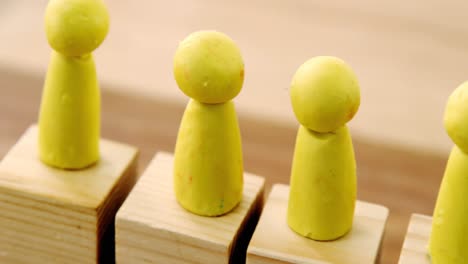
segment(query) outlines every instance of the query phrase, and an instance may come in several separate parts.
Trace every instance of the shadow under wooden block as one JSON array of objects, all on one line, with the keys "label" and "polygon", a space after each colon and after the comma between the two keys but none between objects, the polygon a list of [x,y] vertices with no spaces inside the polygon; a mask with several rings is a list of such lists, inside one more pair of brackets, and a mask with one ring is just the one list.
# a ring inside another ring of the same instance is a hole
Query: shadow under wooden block
[{"label": "shadow under wooden block", "polygon": [[204,217],[193,214],[185,210],[177,203],[173,188],[173,155],[166,153],[158,153],[152,161],[116,215],[116,253],[117,263],[157,263],[174,264],[191,263],[210,264],[245,263],[245,255],[247,246],[259,217],[263,204],[264,178],[245,173],[244,178],[244,194],[241,202],[234,210],[220,217]]},{"label": "shadow under wooden block", "polygon": [[382,206],[359,201],[356,204],[354,223],[351,231],[343,237],[335,241],[319,242],[301,236],[290,229],[286,221],[289,192],[289,186],[281,184],[275,184],[265,205],[263,212],[248,248],[247,264],[269,264],[292,263],[312,264],[337,263],[352,263],[361,264],[376,263],[388,215],[388,209]]},{"label": "shadow under wooden block", "polygon": [[97,164],[83,170],[60,170],[45,165],[38,158],[37,140],[38,129],[33,125],[21,138],[0,163],[0,263],[98,263],[112,263],[115,257],[113,235],[115,214],[136,181],[136,166],[138,153],[137,148],[105,140],[100,141],[101,157]]},{"label": "shadow under wooden block", "polygon": [[428,253],[428,247],[430,235],[432,227],[432,217],[418,214],[413,214],[411,217],[406,236],[403,245],[402,251],[400,257],[399,264],[430,264],[431,262]]}]

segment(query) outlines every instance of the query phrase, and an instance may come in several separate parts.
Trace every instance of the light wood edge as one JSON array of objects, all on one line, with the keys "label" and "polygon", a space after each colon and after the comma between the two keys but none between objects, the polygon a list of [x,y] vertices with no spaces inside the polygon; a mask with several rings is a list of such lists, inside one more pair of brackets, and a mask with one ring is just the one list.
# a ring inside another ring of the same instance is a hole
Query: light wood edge
[{"label": "light wood edge", "polygon": [[[409,221],[406,233],[402,247],[399,260],[398,261],[399,264],[429,264],[431,263],[428,249],[428,245],[426,244],[424,251],[416,252],[412,252],[415,251],[409,248],[409,241],[412,239],[411,236],[417,236],[421,240],[425,241],[429,243],[430,230],[432,226],[432,217],[427,215],[419,214],[412,214]],[[411,258],[407,256],[407,254],[420,255],[419,258],[424,262],[408,262],[407,258]],[[422,222],[425,226],[426,229],[429,229],[429,233],[419,229],[419,225],[422,224],[417,222]],[[422,235],[421,232],[425,232]],[[422,248],[418,250],[423,250]]]},{"label": "light wood edge", "polygon": [[[277,259],[272,259],[268,252],[264,252],[261,248],[253,247],[248,247],[247,255],[248,255],[247,263],[248,264],[252,262],[248,260],[253,260],[257,263],[266,264],[280,264],[291,263],[291,257],[287,255],[279,254],[274,257]],[[377,250],[377,254],[375,258],[374,263],[380,263],[380,258],[382,250],[383,239],[385,236],[385,232],[388,221],[389,214],[389,210],[386,206],[382,205],[359,200],[356,200],[356,203],[360,203],[368,207],[372,207],[375,209],[371,211],[378,211],[379,213],[374,214],[374,218],[375,218],[384,222],[383,229],[379,238],[379,244]],[[266,205],[271,197],[271,194],[275,192],[285,192],[291,187],[286,184],[279,183],[273,185],[269,194],[266,200],[265,205]],[[310,259],[303,258],[299,263],[316,264],[330,264],[330,263],[317,260],[311,262]],[[368,214],[366,217],[370,217]],[[382,217],[375,217],[380,216]]]}]

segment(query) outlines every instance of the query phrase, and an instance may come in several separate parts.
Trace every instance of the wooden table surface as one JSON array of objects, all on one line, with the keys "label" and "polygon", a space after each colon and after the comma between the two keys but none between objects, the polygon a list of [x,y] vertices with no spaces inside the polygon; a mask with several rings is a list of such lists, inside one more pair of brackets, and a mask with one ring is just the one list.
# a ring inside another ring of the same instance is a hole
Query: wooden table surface
[{"label": "wooden table surface", "polygon": [[[384,145],[373,144],[355,135],[354,140],[358,170],[358,198],[364,200],[385,205],[391,210],[383,245],[382,263],[397,263],[398,257],[411,212],[431,214],[447,157],[421,152],[416,152]],[[140,171],[144,169],[157,150],[173,152],[177,131],[184,107],[183,103],[175,103],[155,97],[150,98],[117,93],[126,87],[112,88],[104,83],[103,95],[102,132],[104,137],[129,143],[138,146],[141,151]],[[286,126],[280,122],[267,121],[248,115],[240,114],[240,123],[243,140],[245,167],[247,171],[266,177],[269,186],[274,183],[288,183],[292,156],[297,127],[293,126]],[[37,112],[40,100],[43,76],[20,72],[0,67],[0,157],[4,155],[29,125],[37,121]]]},{"label": "wooden table surface", "polygon": [[[361,107],[350,125],[353,132],[375,142],[386,142],[416,149],[447,154],[452,144],[442,127],[442,118],[447,98],[453,89],[468,78],[468,24],[466,20],[467,0],[355,0],[351,1],[329,0],[169,0],[107,1],[112,20],[109,35],[95,55],[100,79],[114,85],[108,87],[126,93],[183,101],[187,98],[177,89],[172,76],[172,58],[179,42],[192,31],[203,29],[217,29],[230,35],[240,47],[246,64],[244,88],[236,99],[239,112],[292,126],[296,123],[289,101],[288,89],[293,74],[300,64],[313,56],[322,55],[340,56],[352,66],[360,80],[362,94]],[[45,72],[50,52],[44,33],[43,16],[47,0],[0,0],[0,65],[38,73]]]}]

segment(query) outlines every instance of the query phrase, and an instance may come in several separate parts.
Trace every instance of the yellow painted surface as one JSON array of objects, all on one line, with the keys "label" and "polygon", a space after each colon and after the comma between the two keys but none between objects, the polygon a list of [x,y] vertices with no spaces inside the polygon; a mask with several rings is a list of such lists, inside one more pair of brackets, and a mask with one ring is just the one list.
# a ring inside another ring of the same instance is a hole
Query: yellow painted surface
[{"label": "yellow painted surface", "polygon": [[221,104],[206,104],[191,100],[187,106],[180,125],[175,151],[174,172],[174,182],[175,194],[180,204],[188,210],[197,214],[211,216],[221,215],[230,211],[239,203],[242,197],[243,181],[243,163],[240,132],[234,105],[232,101]]},{"label": "yellow painted surface", "polygon": [[448,100],[445,112],[444,121],[445,128],[448,134],[455,144],[450,154],[438,195],[433,215],[432,230],[429,243],[429,250],[431,258],[433,264],[458,263],[468,263],[468,253],[467,249],[468,241],[468,226],[466,225],[468,218],[468,205],[466,201],[468,190],[468,135],[468,123],[467,119],[468,115],[468,82],[465,82],[453,91]]},{"label": "yellow painted surface", "polygon": [[45,29],[48,41],[51,47],[62,54],[69,56],[81,56],[89,53],[96,49],[104,40],[109,30],[109,15],[107,9],[102,0],[49,0],[45,14]]},{"label": "yellow painted surface", "polygon": [[244,79],[244,64],[239,49],[231,38],[222,33],[214,31],[198,31],[191,34],[182,41],[179,45],[174,58],[174,77],[180,89],[188,96],[200,102],[207,103],[224,103],[234,98],[241,90]]},{"label": "yellow painted surface", "polygon": [[320,240],[332,240],[342,236],[349,231],[352,226],[356,197],[356,167],[352,142],[348,128],[344,126],[333,133],[316,133],[300,125],[297,137],[292,167],[288,211],[288,225],[296,232],[311,239]]},{"label": "yellow painted surface", "polygon": [[431,235],[429,245],[429,250],[433,264],[458,263],[468,263],[468,253],[467,249],[468,241],[468,225],[466,224],[468,219],[468,205],[466,201],[468,190],[468,156],[465,152],[461,151],[459,147],[455,146],[450,155],[435,207],[433,218]]},{"label": "yellow painted surface", "polygon": [[300,66],[293,77],[291,85],[290,94],[292,107],[300,125],[297,136],[292,164],[291,181],[291,186],[288,209],[288,224],[296,232],[303,236],[317,240],[334,240],[346,234],[352,226],[356,197],[356,166],[351,136],[346,123],[352,119],[358,110],[360,103],[360,93],[358,81],[351,68],[339,58],[327,56],[320,56],[310,59]]},{"label": "yellow painted surface", "polygon": [[290,90],[291,104],[296,117],[301,124],[311,130],[322,133],[331,132],[341,127],[351,120],[358,111],[360,104],[360,91],[357,79],[351,68],[345,62],[338,58],[326,56],[318,56],[310,59],[300,66],[293,77]]},{"label": "yellow painted surface", "polygon": [[456,145],[464,151],[468,153],[468,123],[467,119],[468,115],[468,81],[467,81],[457,87],[452,93],[449,98],[445,109],[444,120],[444,126],[449,136]]},{"label": "yellow painted surface", "polygon": [[240,132],[234,104],[231,100],[240,92],[244,78],[244,66],[240,52],[235,43],[225,34],[214,31],[198,31],[191,34],[182,41],[177,49],[174,59],[174,76],[179,87],[186,95],[192,98],[186,108],[180,125],[175,149],[174,174],[174,182],[175,194],[179,203],[188,210],[199,215],[216,216],[224,214],[232,210],[242,200],[243,178],[243,161]]},{"label": "yellow painted surface", "polygon": [[67,169],[81,169],[96,163],[99,157],[100,117],[100,95],[95,66],[91,52],[97,48],[106,37],[109,27],[109,17],[106,7],[101,0],[50,0],[45,11],[45,28],[47,39],[53,50],[44,86],[39,117],[39,154],[42,161],[50,166]]},{"label": "yellow painted surface", "polygon": [[68,57],[53,51],[44,86],[39,117],[39,152],[41,160],[47,164],[55,167],[71,169],[78,169],[89,166],[99,160],[100,110],[100,93],[97,80],[95,66],[92,55],[87,55],[83,57]]}]

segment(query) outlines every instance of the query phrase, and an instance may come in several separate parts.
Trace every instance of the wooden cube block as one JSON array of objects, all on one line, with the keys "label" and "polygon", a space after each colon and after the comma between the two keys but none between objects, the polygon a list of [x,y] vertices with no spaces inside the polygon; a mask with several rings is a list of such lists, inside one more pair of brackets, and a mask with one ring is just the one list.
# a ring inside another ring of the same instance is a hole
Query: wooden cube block
[{"label": "wooden cube block", "polygon": [[290,229],[287,223],[287,211],[289,192],[289,185],[276,184],[273,188],[265,205],[263,212],[248,248],[247,264],[269,264],[292,263],[312,264],[325,263],[351,263],[364,264],[376,262],[388,215],[388,209],[382,206],[359,201],[356,204],[354,223],[351,231],[343,237],[335,241],[319,242],[301,236]]},{"label": "wooden cube block", "polygon": [[101,139],[100,145],[101,157],[97,164],[82,170],[60,170],[48,166],[39,161],[37,145],[38,129],[33,125],[22,137],[0,163],[0,263],[95,263],[99,260],[103,263],[110,263],[114,260],[113,229],[115,214],[136,181],[137,148]]},{"label": "wooden cube block", "polygon": [[245,255],[247,246],[259,217],[263,203],[264,179],[260,177],[248,174],[244,174],[244,194],[241,202],[234,210],[220,217],[205,217],[196,215],[187,211],[180,206],[176,200],[173,188],[173,155],[165,153],[158,153],[149,166],[117,214],[116,221],[116,253],[117,263],[129,263],[133,264],[144,263],[162,263],[169,264],[196,263],[233,264],[245,263]]},{"label": "wooden cube block", "polygon": [[429,264],[431,263],[428,252],[428,247],[430,235],[432,227],[432,217],[418,214],[413,214],[411,217],[406,236],[403,245],[402,251],[400,257],[399,264]]}]

